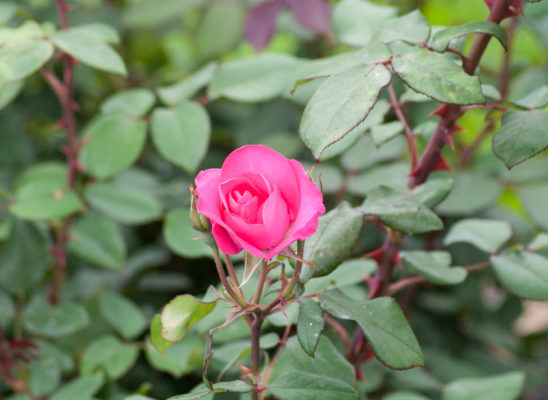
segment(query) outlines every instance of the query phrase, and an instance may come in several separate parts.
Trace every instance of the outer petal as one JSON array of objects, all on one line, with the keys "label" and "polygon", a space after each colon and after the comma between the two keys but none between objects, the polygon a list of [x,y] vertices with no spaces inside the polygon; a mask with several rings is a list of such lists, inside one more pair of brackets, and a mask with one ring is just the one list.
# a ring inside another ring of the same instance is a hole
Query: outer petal
[{"label": "outer petal", "polygon": [[196,191],[198,198],[197,208],[200,213],[214,221],[215,221],[221,218],[220,199],[218,189],[221,182],[221,169],[207,169],[200,172],[195,180],[196,186]]},{"label": "outer petal", "polygon": [[228,156],[223,164],[221,179],[225,181],[231,178],[240,177],[248,173],[263,175],[267,182],[273,187],[278,187],[292,214],[295,215],[299,209],[300,202],[299,185],[292,167],[291,166],[288,159],[281,154],[267,147],[260,145],[246,145],[234,151]]},{"label": "outer petal", "polygon": [[300,208],[295,220],[290,225],[283,239],[274,247],[266,253],[266,258],[269,259],[278,254],[289,246],[289,245],[297,240],[302,240],[307,238],[314,234],[317,229],[319,216],[325,213],[325,207],[323,203],[323,197],[317,185],[309,180],[303,167],[297,160],[289,160],[290,165],[293,169],[299,183],[300,199]]},{"label": "outer petal", "polygon": [[241,246],[233,241],[230,236],[224,228],[220,225],[216,223],[212,223],[212,233],[219,248],[223,253],[228,254],[238,254],[242,250]]}]

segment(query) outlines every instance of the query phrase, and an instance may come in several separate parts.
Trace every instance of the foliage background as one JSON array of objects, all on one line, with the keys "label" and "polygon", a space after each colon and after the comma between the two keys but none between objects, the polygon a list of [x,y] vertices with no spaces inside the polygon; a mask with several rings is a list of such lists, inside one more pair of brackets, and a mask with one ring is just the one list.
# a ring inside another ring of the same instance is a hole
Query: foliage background
[{"label": "foliage background", "polygon": [[[0,396],[14,400],[49,398],[60,400],[71,397],[58,388],[83,376],[78,393],[86,393],[82,399],[118,400],[137,392],[159,399],[187,392],[200,382],[205,327],[201,327],[181,344],[171,347],[168,358],[160,358],[147,342],[149,322],[165,303],[181,292],[202,295],[209,285],[218,283],[209,249],[193,239],[197,235],[186,221],[190,201],[188,188],[197,170],[219,166],[230,151],[244,144],[261,143],[312,166],[314,160],[297,135],[303,104],[288,98],[238,102],[223,98],[207,103],[203,90],[191,95],[205,106],[212,125],[206,156],[189,166],[170,162],[159,153],[150,135],[151,106],[139,117],[149,132],[132,168],[122,173],[84,174],[75,191],[80,195],[85,194],[86,216],[97,216],[86,228],[79,224],[82,216],[71,222],[81,230],[71,232],[71,240],[80,236],[80,244],[69,244],[67,278],[62,293],[62,303],[76,308],[51,316],[45,303],[54,259],[48,252],[54,241],[55,224],[24,221],[7,209],[27,180],[47,182],[64,178],[65,159],[60,149],[65,142],[65,131],[57,123],[61,115],[58,100],[38,72],[26,78],[20,92],[10,103],[0,96],[0,187],[5,205],[0,212],[0,317],[6,341],[21,334],[41,346],[27,363],[19,357],[14,372],[26,383],[29,395],[12,396],[12,390],[0,381]],[[442,386],[458,378],[486,376],[517,370],[526,372],[525,399],[541,399],[547,397],[548,355],[546,308],[538,305],[528,324],[523,323],[524,301],[507,294],[489,269],[469,276],[465,283],[453,288],[426,287],[404,293],[400,299],[425,353],[426,368],[394,372],[374,363],[366,364],[364,392],[377,399],[393,390],[416,391],[438,399]],[[71,25],[99,22],[113,26],[121,37],[114,45],[129,71],[126,77],[79,65],[75,68],[74,95],[79,132],[85,132],[101,112],[108,96],[132,88],[158,89],[176,83],[212,61],[228,62],[256,53],[242,35],[246,13],[253,1],[204,1],[168,0],[158,1],[74,0],[69,14]],[[487,217],[510,221],[514,232],[511,243],[528,243],[541,229],[548,230],[547,181],[548,159],[544,153],[508,173],[503,163],[492,154],[490,137],[482,141],[471,162],[459,167],[458,153],[447,149],[443,153],[461,180],[460,190],[436,209],[448,226],[462,217]],[[329,209],[344,199],[359,205],[369,188],[395,180],[407,180],[405,143],[401,137],[378,150],[351,150],[320,165],[326,203]],[[548,3],[528,4],[514,32],[509,62],[510,69],[508,99],[519,99],[548,82]],[[265,51],[312,59],[337,54],[351,49],[331,35],[319,35],[303,27],[286,10],[279,15],[277,32]],[[474,20],[484,20],[489,10],[481,0],[395,0],[374,2],[397,7],[401,14],[419,7],[431,25],[453,26]],[[49,0],[22,0],[0,4],[0,24],[13,27],[27,20],[37,20],[47,31],[58,25],[55,4]],[[407,102],[404,109],[411,126],[419,131],[419,145],[422,149],[432,128],[432,118],[427,115],[438,106],[432,101]],[[482,81],[499,87],[504,54],[500,45],[492,39],[480,66]],[[467,146],[482,131],[488,110],[471,110],[458,122],[463,128],[456,139],[458,149]],[[218,350],[213,368],[218,371],[233,358],[246,337],[245,327],[237,328],[224,339],[236,341]],[[484,260],[484,255],[468,243],[450,246],[455,265],[467,265]],[[355,257],[380,246],[383,235],[371,224],[364,225]],[[439,234],[410,236],[405,247],[439,246]],[[98,195],[94,202],[87,190],[99,180],[110,182],[106,196]],[[131,151],[131,143],[121,142],[114,148],[119,156]],[[61,60],[54,59],[47,64],[52,71],[61,72]],[[112,144],[107,140],[97,154],[108,154]],[[162,107],[161,100],[154,94],[153,108]],[[271,324],[266,330],[279,333],[281,329]],[[363,292],[358,284],[344,290]],[[385,122],[395,121],[393,114],[387,112]],[[103,349],[108,349],[107,355],[93,356]],[[404,90],[400,82],[394,83],[398,92]],[[461,42],[465,49],[472,41]],[[109,353],[117,356],[106,362]]]}]

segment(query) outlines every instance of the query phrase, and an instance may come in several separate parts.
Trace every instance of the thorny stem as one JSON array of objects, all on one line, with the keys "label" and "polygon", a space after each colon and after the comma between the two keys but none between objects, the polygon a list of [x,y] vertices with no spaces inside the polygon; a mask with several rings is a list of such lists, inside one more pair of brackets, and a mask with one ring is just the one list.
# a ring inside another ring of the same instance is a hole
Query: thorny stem
[{"label": "thorny stem", "polygon": [[396,96],[392,83],[390,83],[387,87],[390,98],[392,106],[398,118],[402,124],[406,133],[407,140],[411,158],[411,170],[413,170],[417,164],[418,160],[418,155],[414,139],[414,135],[402,111],[401,106]]},{"label": "thorny stem", "polygon": [[[463,111],[459,105],[449,104],[445,113],[441,116],[435,131],[430,140],[422,156],[417,165],[418,169],[417,173],[410,178],[409,187],[413,188],[421,184],[426,180],[438,161],[447,136],[453,129],[457,120],[461,116]],[[474,73],[477,67],[490,39],[490,35],[485,34],[481,34],[476,37],[463,65],[465,72],[471,75]],[[488,21],[497,23],[501,22],[509,6],[509,0],[496,0],[487,19]]]},{"label": "thorny stem", "polygon": [[[300,275],[302,268],[303,262],[298,260],[297,259],[295,268],[291,279],[288,284],[282,292],[280,296],[283,299],[290,295],[293,289],[299,281]],[[304,252],[304,241],[297,241],[297,254],[300,259],[302,259]]]},{"label": "thorny stem", "polygon": [[257,286],[253,301],[258,304],[259,304],[261,299],[262,293],[268,273],[268,267],[264,260],[261,263],[261,267],[258,285]]},{"label": "thorny stem", "polygon": [[[64,54],[63,82],[62,82],[52,73],[42,69],[42,74],[57,96],[62,109],[62,124],[66,132],[66,145],[64,150],[67,159],[68,169],[67,186],[73,189],[77,181],[79,169],[78,156],[79,146],[77,136],[77,130],[74,112],[75,104],[73,97],[73,61],[70,56]],[[69,238],[69,231],[72,220],[72,216],[68,216],[62,220],[61,224],[56,231],[56,235],[55,244],[51,248],[55,262],[49,299],[52,304],[58,303],[59,299],[59,295],[64,282],[66,266],[66,249]],[[67,13],[69,9],[68,4],[63,0],[56,0],[57,9],[59,17],[61,28],[65,29],[69,28],[69,22]]]},{"label": "thorny stem", "polygon": [[240,298],[245,299],[241,289],[240,286],[238,278],[235,271],[234,267],[230,258],[227,254],[223,254],[224,260],[225,260],[225,264],[229,273],[230,278],[232,281],[234,287],[234,291],[238,294]]},{"label": "thorny stem", "polygon": [[225,289],[230,296],[235,301],[244,309],[248,306],[245,301],[235,290],[228,280],[225,273],[224,268],[218,248],[216,246],[212,246],[212,251],[214,258],[216,269],[222,284]]},{"label": "thorny stem", "polygon": [[260,379],[259,375],[260,367],[260,340],[261,328],[263,321],[263,317],[259,313],[252,322],[251,327],[251,372],[257,380],[257,384],[253,388],[251,392],[251,400],[260,400],[262,397],[261,393],[262,389],[260,385]]}]

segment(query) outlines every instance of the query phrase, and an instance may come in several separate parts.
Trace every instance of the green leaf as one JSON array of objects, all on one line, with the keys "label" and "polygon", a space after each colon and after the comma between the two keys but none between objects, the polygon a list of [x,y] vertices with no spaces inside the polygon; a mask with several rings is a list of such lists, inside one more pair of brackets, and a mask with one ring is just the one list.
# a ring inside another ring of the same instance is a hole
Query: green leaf
[{"label": "green leaf", "polygon": [[214,390],[212,391],[208,389],[205,385],[199,387],[187,394],[173,396],[166,400],[195,400],[200,399],[209,400],[214,398],[212,397],[206,397],[216,393],[223,393],[227,392],[238,393],[247,393],[251,391],[251,386],[245,382],[238,380],[226,382],[218,382],[214,384]]},{"label": "green leaf", "polygon": [[155,146],[163,157],[169,161],[181,167],[190,173],[194,173],[197,169],[205,155],[208,148],[211,129],[209,117],[204,107],[196,103],[184,101],[178,104],[173,108],[169,109],[165,108],[158,108],[153,112],[151,125],[152,135]]},{"label": "green leaf", "polygon": [[470,34],[487,34],[495,37],[500,43],[505,50],[507,50],[507,37],[506,32],[500,25],[493,22],[483,21],[476,21],[457,26],[451,27],[438,31],[433,37],[430,45],[436,52],[444,52],[447,48],[452,40]]},{"label": "green leaf", "polygon": [[161,314],[162,330],[161,335],[167,340],[174,342],[181,340],[188,331],[192,325],[203,318],[211,312],[215,306],[217,302],[204,302],[190,295],[181,295],[176,297],[166,305],[164,307]]},{"label": "green leaf", "polygon": [[488,208],[494,204],[496,200],[500,197],[502,190],[500,183],[495,179],[485,174],[478,171],[472,171],[468,172],[457,173],[454,187],[445,200],[436,207],[436,211],[440,214],[445,215],[462,215],[475,214]]},{"label": "green leaf", "polygon": [[137,337],[143,332],[147,325],[147,321],[142,311],[135,303],[115,292],[111,291],[102,291],[98,298],[100,311],[109,324],[126,339],[133,339]]},{"label": "green leaf", "polygon": [[368,195],[373,191],[377,190],[380,185],[387,186],[402,193],[406,192],[408,180],[407,175],[409,172],[409,167],[408,163],[400,162],[384,165],[380,165],[370,169],[363,173],[352,177],[348,181],[348,190],[350,193],[358,195],[362,197]]},{"label": "green leaf", "polygon": [[360,259],[351,259],[344,262],[338,266],[329,274],[322,277],[314,278],[311,279],[306,283],[304,295],[314,294],[331,289],[338,288],[345,288],[363,282],[365,277],[373,275],[377,267],[376,262],[370,259],[358,258]]},{"label": "green leaf", "polygon": [[418,251],[402,251],[400,255],[404,265],[407,268],[412,272],[421,276],[433,283],[441,285],[454,285],[464,281],[467,275],[467,271],[463,268],[459,267],[454,267],[450,268],[451,258],[450,253],[443,251],[434,251],[430,252]]},{"label": "green leaf", "polygon": [[75,32],[90,36],[97,40],[107,43],[112,44],[120,44],[120,38],[118,33],[114,27],[101,23],[91,23],[89,24],[74,26],[71,29],[72,32]]},{"label": "green leaf", "polygon": [[7,82],[4,87],[0,89],[0,110],[6,107],[17,96],[23,87],[24,83],[24,80],[19,80],[17,81]]},{"label": "green leaf", "polygon": [[465,73],[464,70],[452,61],[440,55],[422,48],[416,48],[405,54],[395,56],[392,62],[393,68],[403,81],[414,90],[441,102],[464,105],[485,103],[478,78]]},{"label": "green leaf", "polygon": [[292,76],[294,68],[299,64],[298,60],[287,55],[271,53],[265,53],[260,55],[227,62],[222,64],[216,72],[211,83],[208,88],[208,96],[214,99],[220,97],[225,97],[235,101],[250,102],[259,102],[268,100],[280,96],[287,84],[288,79]]},{"label": "green leaf", "polygon": [[548,105],[548,86],[543,86],[530,93],[526,96],[518,100],[511,102],[524,108],[542,108]]},{"label": "green leaf", "polygon": [[395,18],[390,19],[383,25],[383,29],[379,32],[379,37],[383,42],[388,43],[396,41],[403,41],[408,43],[415,44],[426,42],[430,35],[430,27],[424,16],[418,9],[405,15]]},{"label": "green leaf", "polygon": [[80,374],[87,375],[96,371],[104,371],[111,380],[116,380],[124,376],[136,361],[139,353],[138,347],[134,344],[124,344],[112,335],[106,335],[95,340],[87,346],[83,353],[80,363]]},{"label": "green leaf", "polygon": [[94,374],[87,376],[78,378],[66,384],[51,397],[50,400],[68,400],[83,399],[88,400],[100,389],[104,382],[103,374]]},{"label": "green leaf", "polygon": [[305,108],[299,129],[299,134],[305,143],[311,150],[315,158],[319,159],[325,148],[341,139],[347,134],[364,121],[375,104],[381,90],[390,83],[391,73],[382,65],[357,65],[346,70],[339,74],[334,75],[325,80],[316,91]]},{"label": "green leaf", "polygon": [[383,364],[395,369],[405,369],[423,365],[423,356],[419,345],[405,317],[398,304],[393,299],[385,297],[366,301],[356,301],[346,296],[338,289],[319,295],[322,308],[337,318],[354,320],[359,324],[368,340],[374,353]]},{"label": "green leaf", "polygon": [[123,266],[126,256],[126,248],[124,239],[117,225],[109,219],[105,217],[96,215],[87,215],[76,222],[71,229],[70,236],[69,249],[80,257],[97,265],[108,268],[115,269],[119,269]]},{"label": "green leaf", "polygon": [[225,0],[223,1],[214,1],[205,8],[205,12],[198,28],[194,41],[199,53],[205,57],[209,57],[218,55],[229,50],[236,45],[241,37],[243,28],[244,14],[242,6],[238,2]]},{"label": "green leaf", "polygon": [[315,268],[305,265],[301,275],[301,280],[306,281],[313,277],[320,277],[328,274],[344,260],[354,248],[359,238],[359,234],[363,224],[363,219],[360,213],[355,210],[344,201],[334,209],[319,218],[319,222],[318,227],[314,235],[309,238],[305,243],[304,254],[303,258],[313,264]]},{"label": "green leaf", "polygon": [[445,199],[448,196],[452,189],[455,181],[453,174],[448,171],[433,171],[426,182],[416,187],[412,191],[412,197],[426,206],[430,208],[435,206]]},{"label": "green leaf", "polygon": [[548,195],[548,185],[544,184],[532,184],[524,186],[520,193],[520,196],[527,211],[537,226],[541,227],[546,230],[548,230],[548,207],[546,207],[546,199]]},{"label": "green leaf", "polygon": [[271,383],[267,387],[270,392],[279,398],[287,400],[358,400],[358,395],[355,389],[346,383],[336,379],[326,376],[322,376],[320,380],[317,375],[310,372],[300,371],[286,371],[279,376]]},{"label": "green leaf", "polygon": [[200,238],[200,233],[194,230],[190,223],[190,215],[188,209],[178,209],[169,212],[166,216],[163,228],[163,235],[167,245],[174,252],[182,257],[195,258],[207,256],[211,256],[211,248],[201,240],[195,240]]},{"label": "green leaf", "polygon": [[53,338],[69,335],[79,331],[88,326],[90,322],[90,318],[85,308],[80,305],[73,303],[65,303],[57,305],[50,305],[44,298],[36,297],[26,307],[23,315],[25,328],[31,333]]},{"label": "green leaf", "polygon": [[82,32],[77,29],[72,28],[57,32],[50,37],[51,41],[61,50],[67,53],[84,64],[97,69],[125,76],[127,73],[123,60],[109,45],[86,32]]},{"label": "green leaf", "polygon": [[0,48],[0,69],[8,82],[18,81],[30,75],[39,69],[53,56],[54,48],[51,43],[44,40],[35,40],[12,44]]},{"label": "green leaf", "polygon": [[[123,112],[118,112],[112,114],[100,115],[96,118],[85,128],[83,136],[84,145],[79,155],[80,161],[86,170],[99,179],[103,180],[117,175],[128,169],[138,158],[143,148],[146,137],[146,122],[136,119],[130,115]],[[116,107],[117,99],[110,101],[110,110]],[[126,104],[127,109],[135,106]]]},{"label": "green leaf", "polygon": [[0,285],[7,291],[12,294],[16,294],[28,292],[41,281],[49,267],[51,260],[48,247],[49,247],[48,239],[45,230],[33,223],[19,220],[15,220],[10,237],[6,242],[2,244],[0,255]]},{"label": "green leaf", "polygon": [[513,400],[517,399],[523,388],[525,376],[522,372],[512,372],[489,377],[473,378],[467,378],[454,381],[447,385],[443,390],[443,400],[484,400],[488,399],[507,400]]},{"label": "green leaf", "polygon": [[428,398],[416,393],[409,392],[405,392],[401,391],[403,392],[393,392],[384,397],[383,396],[383,400],[429,400]]},{"label": "green leaf", "polygon": [[204,343],[201,338],[193,334],[188,334],[183,340],[174,344],[172,342],[170,347],[166,349],[164,353],[161,353],[148,342],[145,348],[145,352],[147,359],[151,366],[160,371],[166,372],[177,378],[187,375],[195,371],[200,370],[203,362],[204,352]]},{"label": "green leaf", "polygon": [[0,291],[0,324],[5,327],[12,321],[15,315],[16,307],[15,309],[15,304],[11,298],[11,297],[2,291]]},{"label": "green leaf", "polygon": [[119,92],[111,96],[102,103],[101,108],[101,112],[110,114],[111,113],[124,112],[134,117],[141,117],[145,115],[153,105],[155,101],[154,93],[147,89],[140,88],[138,89],[131,89]]},{"label": "green leaf", "polygon": [[162,207],[159,201],[152,193],[133,187],[125,186],[114,183],[99,183],[90,185],[85,189],[85,197],[92,207],[116,221],[126,224],[141,224],[160,218],[162,211]]},{"label": "green leaf", "polygon": [[165,352],[173,343],[165,339],[161,336],[162,326],[160,314],[156,314],[153,318],[151,323],[150,330],[150,343],[162,356]]},{"label": "green leaf", "polygon": [[123,15],[125,23],[128,27],[142,29],[158,27],[164,27],[168,23],[175,20],[180,20],[185,13],[195,8],[204,2],[204,0],[186,0],[182,2],[179,0],[164,0],[160,3],[154,0],[145,0],[138,2],[129,4]]},{"label": "green leaf", "polygon": [[28,183],[17,189],[14,201],[10,207],[10,211],[15,215],[23,219],[36,220],[46,220],[63,218],[84,209],[84,205],[73,191],[62,186],[53,185],[48,182],[42,182],[37,180]]},{"label": "green leaf", "polygon": [[454,243],[467,242],[488,253],[493,253],[499,250],[502,245],[508,241],[512,235],[511,225],[505,221],[478,219],[465,219],[459,221],[452,226],[444,240],[444,245],[449,245]]},{"label": "green leaf", "polygon": [[494,154],[504,162],[508,168],[510,168],[534,156],[548,147],[548,135],[545,128],[548,124],[548,111],[533,109],[528,111],[508,110],[503,116],[500,129],[493,138],[492,145]]},{"label": "green leaf", "polygon": [[399,192],[387,186],[380,186],[369,194],[360,209],[364,214],[376,216],[384,223],[394,229],[408,233],[422,233],[443,228],[443,224],[440,218],[421,203],[406,195],[403,195]]},{"label": "green leaf", "polygon": [[503,285],[516,295],[528,299],[542,301],[548,300],[548,259],[540,255],[532,253],[521,252],[519,253],[507,253],[497,256],[492,256],[491,259],[496,275]]},{"label": "green leaf", "polygon": [[371,136],[374,142],[377,147],[389,141],[402,132],[404,128],[401,122],[397,121],[393,121],[384,124],[373,126],[371,130]]},{"label": "green leaf", "polygon": [[15,15],[18,9],[17,5],[14,3],[7,1],[1,4],[0,5],[0,25],[3,25],[10,21]]},{"label": "green leaf", "polygon": [[27,370],[28,376],[28,387],[31,393],[35,396],[44,396],[51,393],[57,389],[61,381],[61,371],[55,359],[50,357],[40,358],[36,360],[29,365]]},{"label": "green leaf", "polygon": [[158,95],[163,102],[169,105],[174,105],[184,100],[190,99],[196,92],[210,83],[218,67],[218,62],[210,62],[189,76],[174,85],[158,88]]},{"label": "green leaf", "polygon": [[337,3],[333,11],[332,22],[333,31],[338,40],[352,46],[362,46],[370,42],[376,32],[382,28],[386,21],[397,15],[397,8],[378,5],[367,1],[357,0],[344,0]]},{"label": "green leaf", "polygon": [[324,326],[323,312],[318,303],[311,299],[305,298],[299,299],[299,313],[297,325],[297,334],[298,340],[302,348],[310,357],[314,357],[314,355],[320,339],[320,335],[323,330]]}]

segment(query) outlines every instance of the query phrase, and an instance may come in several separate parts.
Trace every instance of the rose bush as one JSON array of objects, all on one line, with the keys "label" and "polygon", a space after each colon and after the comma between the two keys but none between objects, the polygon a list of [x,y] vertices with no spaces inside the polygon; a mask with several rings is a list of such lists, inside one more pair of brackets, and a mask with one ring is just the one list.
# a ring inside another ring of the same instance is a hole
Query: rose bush
[{"label": "rose bush", "polygon": [[315,183],[309,180],[302,164],[295,160],[289,160],[276,151],[261,145],[248,145],[235,150],[226,159],[221,169],[209,169],[200,172],[196,179],[199,212],[210,219],[212,226],[212,233],[221,251],[227,254],[237,254],[243,249],[256,256],[270,259],[281,252],[294,242],[308,238],[316,231],[318,224],[318,217],[325,212],[321,193]]}]

